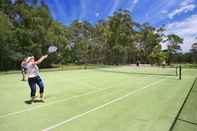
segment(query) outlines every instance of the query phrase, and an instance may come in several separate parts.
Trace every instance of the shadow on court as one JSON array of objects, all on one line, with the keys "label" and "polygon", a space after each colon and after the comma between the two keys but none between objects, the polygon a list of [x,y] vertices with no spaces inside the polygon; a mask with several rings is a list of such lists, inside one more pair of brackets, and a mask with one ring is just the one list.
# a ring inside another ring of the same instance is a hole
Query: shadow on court
[{"label": "shadow on court", "polygon": [[33,100],[35,101],[29,100],[25,100],[24,103],[26,104],[39,103],[44,103],[44,101],[42,100]]}]

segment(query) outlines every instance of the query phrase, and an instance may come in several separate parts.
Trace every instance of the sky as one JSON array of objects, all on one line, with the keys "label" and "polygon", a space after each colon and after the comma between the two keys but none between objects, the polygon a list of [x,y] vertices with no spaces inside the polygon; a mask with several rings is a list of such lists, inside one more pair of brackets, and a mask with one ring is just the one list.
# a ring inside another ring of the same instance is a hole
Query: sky
[{"label": "sky", "polygon": [[114,12],[119,9],[124,9],[129,10],[134,21],[141,23],[147,22],[154,26],[159,27],[166,27],[166,34],[174,33],[185,39],[182,48],[183,52],[188,52],[191,47],[192,43],[197,42],[197,0],[45,0],[46,4],[47,4],[54,19],[68,26],[74,20],[85,20],[90,22],[94,24],[99,20],[105,20],[109,16],[113,15],[113,11]]}]

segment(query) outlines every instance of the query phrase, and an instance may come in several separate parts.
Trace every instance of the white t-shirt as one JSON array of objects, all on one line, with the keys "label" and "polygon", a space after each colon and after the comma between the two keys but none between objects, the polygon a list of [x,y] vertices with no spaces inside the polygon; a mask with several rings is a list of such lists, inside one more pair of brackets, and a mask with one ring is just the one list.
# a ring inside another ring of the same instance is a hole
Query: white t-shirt
[{"label": "white t-shirt", "polygon": [[28,62],[26,66],[27,70],[27,74],[28,78],[32,78],[38,76],[39,74],[39,69],[37,65],[32,62],[29,62],[29,64]]}]

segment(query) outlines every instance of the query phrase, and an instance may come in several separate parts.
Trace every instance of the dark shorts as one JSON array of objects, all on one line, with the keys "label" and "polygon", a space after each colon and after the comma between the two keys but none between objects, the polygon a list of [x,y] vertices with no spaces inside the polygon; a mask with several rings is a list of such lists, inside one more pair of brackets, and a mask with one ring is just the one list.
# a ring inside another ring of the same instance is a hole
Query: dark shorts
[{"label": "dark shorts", "polygon": [[35,76],[37,77],[29,78],[28,77],[28,81],[31,91],[31,97],[34,96],[35,96],[36,92],[36,85],[38,85],[40,90],[39,89],[40,93],[43,93],[44,91],[44,84],[41,78],[39,77],[41,76]]}]

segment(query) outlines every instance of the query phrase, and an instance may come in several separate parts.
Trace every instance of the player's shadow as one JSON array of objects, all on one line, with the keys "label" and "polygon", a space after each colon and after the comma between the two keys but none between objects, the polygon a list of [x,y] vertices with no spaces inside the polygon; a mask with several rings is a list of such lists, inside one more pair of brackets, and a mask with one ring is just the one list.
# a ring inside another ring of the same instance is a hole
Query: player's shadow
[{"label": "player's shadow", "polygon": [[44,103],[44,101],[42,100],[33,100],[35,101],[29,100],[25,100],[24,103],[26,104],[39,103]]},{"label": "player's shadow", "polygon": [[32,100],[25,100],[24,103],[27,104],[32,104]]}]

